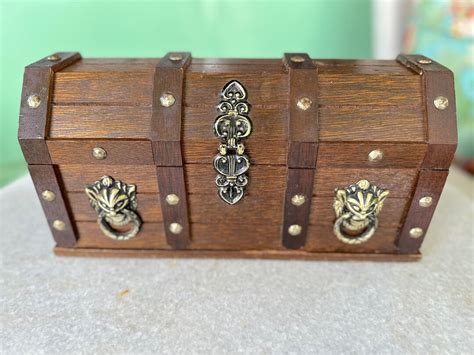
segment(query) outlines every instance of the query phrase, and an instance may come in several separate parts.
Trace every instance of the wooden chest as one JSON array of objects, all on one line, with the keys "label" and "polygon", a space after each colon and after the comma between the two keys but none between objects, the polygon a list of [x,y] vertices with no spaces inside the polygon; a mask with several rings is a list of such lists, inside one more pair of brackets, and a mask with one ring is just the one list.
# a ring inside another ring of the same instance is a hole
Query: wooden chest
[{"label": "wooden chest", "polygon": [[36,189],[56,243],[56,253],[60,255],[199,256],[339,259],[343,258],[416,259],[442,190],[457,144],[453,75],[447,68],[423,56],[403,54],[393,61],[339,60],[314,60],[301,53],[284,54],[283,59],[195,59],[188,53],[171,53],[160,59],[82,59],[78,53],[57,53],[26,67],[21,102],[19,138]]}]

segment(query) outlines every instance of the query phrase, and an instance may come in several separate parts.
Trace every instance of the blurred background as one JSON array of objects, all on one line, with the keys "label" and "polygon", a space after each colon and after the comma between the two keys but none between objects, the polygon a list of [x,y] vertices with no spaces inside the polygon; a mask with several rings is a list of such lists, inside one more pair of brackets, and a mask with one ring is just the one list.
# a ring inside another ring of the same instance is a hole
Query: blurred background
[{"label": "blurred background", "polygon": [[0,76],[0,187],[26,173],[26,165],[17,141],[18,116],[24,66],[57,51],[79,51],[85,57],[159,57],[170,51],[191,51],[194,57],[269,57],[280,58],[284,52],[308,52],[312,58],[369,58],[394,59],[399,52],[420,53],[439,61],[455,71],[459,136],[460,140],[456,162],[473,171],[474,143],[474,6],[471,0],[428,0],[424,1],[396,0],[160,0],[151,1],[85,0],[66,1],[56,0],[0,0]]}]

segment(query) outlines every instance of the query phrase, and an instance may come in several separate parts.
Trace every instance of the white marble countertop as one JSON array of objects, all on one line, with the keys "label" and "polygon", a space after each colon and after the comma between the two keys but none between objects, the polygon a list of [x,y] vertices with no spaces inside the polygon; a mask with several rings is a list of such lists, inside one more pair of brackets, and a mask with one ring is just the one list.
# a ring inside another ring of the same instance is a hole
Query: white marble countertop
[{"label": "white marble countertop", "polygon": [[472,353],[474,348],[473,275],[473,236],[474,222],[473,181],[458,170],[452,170],[422,250],[424,257],[420,262],[411,263],[195,259],[136,259],[55,257],[52,252],[53,242],[30,179],[25,177],[0,190],[1,254],[1,322],[0,345],[3,354],[40,353],[44,354],[99,353],[142,354],[159,352],[177,354],[200,353],[296,353],[301,354],[380,353],[409,354]]}]

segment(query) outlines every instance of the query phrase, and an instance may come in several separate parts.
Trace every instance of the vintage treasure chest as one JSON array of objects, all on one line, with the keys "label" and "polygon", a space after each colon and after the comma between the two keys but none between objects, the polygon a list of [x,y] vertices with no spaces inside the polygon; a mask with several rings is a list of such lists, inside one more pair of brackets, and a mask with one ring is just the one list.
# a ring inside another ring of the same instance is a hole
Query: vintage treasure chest
[{"label": "vintage treasure chest", "polygon": [[55,253],[61,255],[164,256],[201,256],[326,259],[363,258],[412,260],[419,258],[419,250],[440,197],[457,144],[453,75],[448,69],[428,58],[418,55],[401,55],[395,60],[315,60],[302,53],[285,54],[283,59],[195,59],[188,53],[173,52],[160,59],[84,59],[77,53],[57,53],[26,67],[21,102],[19,138],[36,189],[56,243]]}]

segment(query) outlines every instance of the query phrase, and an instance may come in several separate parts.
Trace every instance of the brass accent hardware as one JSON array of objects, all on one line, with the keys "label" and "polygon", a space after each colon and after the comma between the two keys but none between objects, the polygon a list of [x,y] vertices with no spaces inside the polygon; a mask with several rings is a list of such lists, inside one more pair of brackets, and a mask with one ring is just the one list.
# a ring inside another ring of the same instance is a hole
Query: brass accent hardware
[{"label": "brass accent hardware", "polygon": [[55,193],[49,190],[44,190],[41,195],[44,201],[50,202],[54,200],[55,198]]},{"label": "brass accent hardware", "polygon": [[420,198],[419,202],[419,206],[425,208],[430,207],[432,204],[433,200],[431,196],[425,196],[421,198]]},{"label": "brass accent hardware", "polygon": [[102,160],[106,158],[107,157],[107,153],[106,150],[100,147],[94,147],[92,151],[92,156],[98,160]]},{"label": "brass accent hardware", "polygon": [[160,102],[161,106],[166,107],[170,107],[174,105],[175,101],[175,97],[170,93],[163,93],[160,98]]},{"label": "brass accent hardware", "polygon": [[372,184],[367,180],[364,179],[345,188],[337,188],[335,191],[335,197],[333,206],[336,216],[333,230],[336,237],[341,241],[348,244],[360,244],[370,239],[374,234],[378,226],[378,222],[377,215],[381,212],[385,198],[389,195],[389,190],[382,189]]},{"label": "brass accent hardware", "polygon": [[422,228],[418,227],[413,227],[415,228],[411,228],[409,232],[410,237],[411,237],[415,239],[420,237],[423,236],[424,232],[424,230]]},{"label": "brass accent hardware", "polygon": [[294,225],[290,225],[288,229],[288,233],[292,236],[296,236],[300,235],[302,231],[302,227],[301,226],[297,224],[292,224]]},{"label": "brass accent hardware", "polygon": [[432,62],[432,60],[428,59],[419,59],[416,61],[420,64],[431,64]]},{"label": "brass accent hardware", "polygon": [[177,62],[182,60],[183,59],[182,55],[178,54],[172,54],[169,56],[169,60],[174,61],[172,62]]},{"label": "brass accent hardware", "polygon": [[383,151],[377,149],[372,151],[368,154],[368,158],[370,162],[377,162],[382,160],[384,156],[384,155]]},{"label": "brass accent hardware", "polygon": [[55,54],[48,56],[47,59],[49,61],[59,61],[61,59],[59,55]]},{"label": "brass accent hardware", "polygon": [[307,97],[302,97],[304,98],[299,99],[297,103],[297,107],[301,110],[304,111],[308,110],[311,106],[312,105],[312,101],[311,99]]},{"label": "brass accent hardware", "polygon": [[298,207],[304,204],[305,202],[305,197],[306,196],[299,194],[292,196],[291,202],[293,205]]},{"label": "brass accent hardware", "polygon": [[[136,186],[127,184],[108,176],[103,176],[100,180],[91,185],[86,186],[85,191],[90,201],[91,206],[95,209],[98,214],[98,223],[103,233],[110,238],[118,240],[127,240],[136,236],[141,228],[142,222],[139,216],[136,212],[137,207]],[[114,229],[113,226],[122,227],[131,224],[131,228],[125,232]]]},{"label": "brass accent hardware", "polygon": [[214,133],[222,141],[218,148],[218,153],[214,158],[213,165],[218,174],[215,180],[220,198],[227,203],[232,205],[240,201],[244,194],[244,188],[248,182],[248,178],[246,173],[250,166],[250,162],[248,157],[245,153],[245,147],[241,140],[249,136],[252,131],[252,123],[248,115],[251,106],[247,103],[247,93],[243,85],[234,80],[226,84],[221,93],[221,101],[217,107],[220,114],[216,119],[214,123]]},{"label": "brass accent hardware", "polygon": [[54,220],[53,223],[53,228],[54,228],[59,231],[63,231],[65,228],[66,227],[65,222],[64,222],[61,220]]},{"label": "brass accent hardware", "polygon": [[40,106],[41,102],[41,98],[37,94],[33,94],[27,97],[27,103],[30,108],[37,108]]},{"label": "brass accent hardware", "polygon": [[305,61],[305,58],[303,56],[295,55],[290,58],[291,61],[295,63],[301,63]]},{"label": "brass accent hardware", "polygon": [[434,103],[435,107],[439,110],[444,110],[448,107],[449,103],[449,99],[443,96],[439,96],[435,98]]},{"label": "brass accent hardware", "polygon": [[178,204],[180,200],[178,196],[175,194],[168,194],[165,199],[167,203],[167,204],[172,205],[176,205]]},{"label": "brass accent hardware", "polygon": [[180,224],[175,222],[173,223],[171,223],[169,227],[170,232],[174,234],[180,234],[182,232],[183,228],[184,227]]}]

